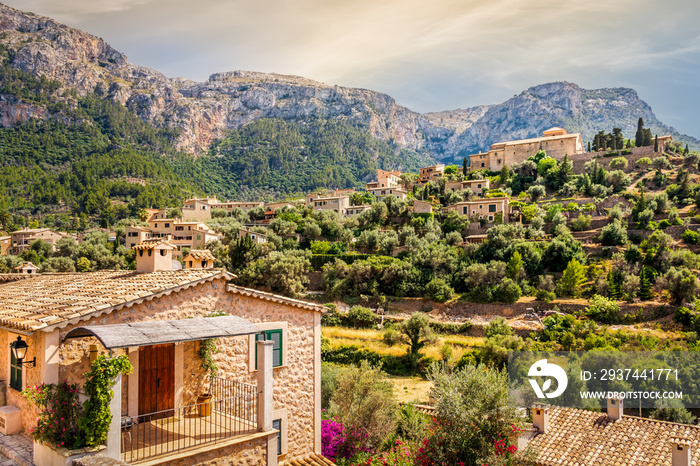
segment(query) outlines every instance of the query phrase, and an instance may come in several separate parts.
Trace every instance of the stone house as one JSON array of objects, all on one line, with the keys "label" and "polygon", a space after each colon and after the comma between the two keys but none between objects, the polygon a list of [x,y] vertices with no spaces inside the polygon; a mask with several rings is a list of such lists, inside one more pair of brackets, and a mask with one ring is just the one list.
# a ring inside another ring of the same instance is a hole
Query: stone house
[{"label": "stone house", "polygon": [[444,176],[445,166],[444,164],[436,164],[438,165],[422,168],[419,171],[419,177],[418,184],[424,184],[430,181],[433,181],[440,177]]},{"label": "stone house", "polygon": [[208,269],[213,268],[216,260],[215,258],[209,250],[203,250],[191,249],[183,260],[186,268],[191,269]]},{"label": "stone house", "polygon": [[40,239],[50,244],[55,248],[55,244],[62,238],[71,237],[68,234],[54,231],[48,228],[38,228],[34,229],[24,229],[12,232],[9,246],[7,249],[7,254],[17,255],[29,248],[32,242]]},{"label": "stone house", "polygon": [[215,197],[210,197],[206,198],[193,198],[185,201],[182,208],[182,219],[203,221],[211,219],[211,213],[213,209],[223,209],[230,213],[235,209],[239,209],[245,211],[264,206],[262,202],[251,202],[237,201],[221,202]]},{"label": "stone house", "polygon": [[395,187],[383,188],[379,187],[366,190],[376,197],[377,200],[381,200],[385,197],[389,196],[404,200],[407,198],[407,192],[399,187]]},{"label": "stone house", "polygon": [[448,189],[452,189],[458,191],[469,189],[477,196],[483,196],[483,189],[490,190],[490,180],[486,179],[487,180],[468,180],[452,182],[447,182],[445,187]]},{"label": "stone house", "polygon": [[511,166],[516,163],[521,163],[541,150],[546,151],[547,155],[558,160],[563,159],[566,154],[570,155],[579,154],[585,151],[580,133],[569,134],[564,128],[555,127],[544,131],[542,137],[496,143],[491,146],[489,152],[469,155],[470,162],[469,169],[473,170],[486,169],[492,171],[500,171],[504,165]]},{"label": "stone house", "polygon": [[366,188],[368,191],[372,189],[380,188],[397,187],[400,185],[402,172],[398,171],[389,171],[378,169],[377,172],[377,181],[370,182],[366,184]]},{"label": "stone house", "polygon": [[431,202],[424,201],[416,199],[414,199],[413,204],[413,209],[414,213],[418,214],[425,213],[433,213],[433,206]]},{"label": "stone house", "polygon": [[176,247],[172,254],[177,258],[181,257],[183,248],[198,249],[205,249],[206,245],[209,241],[220,240],[222,236],[209,228],[205,223],[197,221],[184,221],[177,219],[153,219],[149,220],[149,227],[131,226],[127,227],[125,232],[126,238],[126,247],[133,248],[137,244],[151,238],[169,238],[170,243]]},{"label": "stone house", "polygon": [[370,205],[361,205],[357,206],[349,206],[346,211],[346,216],[348,217],[358,215],[367,210],[369,210],[373,207]]},{"label": "stone house", "polygon": [[242,238],[246,236],[250,237],[253,242],[257,244],[262,244],[267,242],[267,238],[265,234],[255,232],[245,229],[239,229],[238,234],[238,238]]},{"label": "stone house", "polygon": [[313,199],[312,204],[312,208],[314,211],[325,210],[332,210],[338,213],[342,216],[345,216],[347,210],[350,205],[350,198],[346,195],[341,196],[324,196]]},{"label": "stone house", "polygon": [[[221,269],[201,268],[171,269],[173,247],[160,238],[137,244],[137,271],[104,271],[89,273],[12,274],[14,280],[0,280],[0,362],[0,378],[8,381],[5,403],[20,409],[18,429],[25,433],[34,426],[37,410],[28,406],[20,391],[27,386],[65,381],[82,385],[93,354],[127,354],[135,370],[114,385],[113,420],[104,454],[128,462],[175,465],[196,464],[275,465],[283,461],[321,453],[320,358],[322,306],[232,285],[233,276]],[[206,373],[199,355],[201,340],[215,337],[217,352],[210,355],[219,369],[216,377]],[[24,360],[15,360],[8,345],[20,337],[29,346]],[[34,462],[39,466],[46,465],[45,448],[35,443]],[[216,311],[228,315],[201,319]],[[213,398],[201,402],[203,394],[211,394]]]},{"label": "stone house", "polygon": [[7,252],[10,246],[11,242],[11,236],[0,236],[0,255],[4,255],[8,253]]},{"label": "stone house", "polygon": [[461,215],[465,215],[472,219],[486,219],[490,224],[500,218],[503,223],[508,223],[509,219],[509,199],[506,197],[496,197],[494,198],[487,198],[460,202],[447,207],[447,211],[455,211]]},{"label": "stone house", "polygon": [[536,405],[532,407],[533,428],[527,431],[519,440],[520,448],[528,447],[536,453],[535,465],[540,466],[591,464],[603,466],[630,466],[643,464],[653,466],[687,466],[700,464],[700,427],[631,416],[624,415],[624,400],[608,399],[606,413],[554,406]]}]

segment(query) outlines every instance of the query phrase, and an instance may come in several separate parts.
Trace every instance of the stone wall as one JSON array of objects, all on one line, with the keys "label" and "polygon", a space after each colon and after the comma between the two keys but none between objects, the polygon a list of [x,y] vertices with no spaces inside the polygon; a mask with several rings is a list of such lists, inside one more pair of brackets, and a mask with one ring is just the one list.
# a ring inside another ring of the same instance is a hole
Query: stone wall
[{"label": "stone wall", "polygon": [[215,444],[205,451],[191,457],[159,463],[160,466],[191,466],[195,465],[214,466],[262,466],[266,465],[266,438],[259,438],[222,448],[216,448]]}]

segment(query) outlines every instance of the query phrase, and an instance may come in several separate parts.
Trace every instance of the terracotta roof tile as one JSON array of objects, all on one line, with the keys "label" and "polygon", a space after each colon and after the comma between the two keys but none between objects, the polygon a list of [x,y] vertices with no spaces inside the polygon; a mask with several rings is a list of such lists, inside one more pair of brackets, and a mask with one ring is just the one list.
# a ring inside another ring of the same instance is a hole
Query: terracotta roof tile
[{"label": "terracotta roof tile", "polygon": [[549,427],[546,433],[537,433],[528,445],[538,454],[536,464],[540,466],[567,465],[630,466],[634,465],[671,466],[671,452],[675,441],[691,447],[692,464],[700,464],[700,427],[628,416],[624,416],[618,420],[611,419],[604,413],[549,406]]},{"label": "terracotta roof tile", "polygon": [[120,308],[125,305],[129,306],[179,289],[219,278],[231,279],[233,277],[221,269],[188,269],[160,271],[149,273],[137,273],[133,271],[102,271],[87,273],[51,273],[27,275],[21,280],[6,282],[0,281],[0,326],[27,331],[34,331],[52,326],[63,327],[75,319],[84,319]]},{"label": "terracotta roof tile", "polygon": [[247,296],[255,297],[269,301],[288,304],[297,307],[303,308],[309,310],[325,313],[327,310],[324,306],[304,301],[294,299],[270,293],[233,285],[229,285],[228,290],[230,292]]},{"label": "terracotta roof tile", "polygon": [[318,454],[313,453],[303,456],[294,458],[286,460],[280,463],[280,466],[335,466],[335,463],[334,463],[325,457]]}]

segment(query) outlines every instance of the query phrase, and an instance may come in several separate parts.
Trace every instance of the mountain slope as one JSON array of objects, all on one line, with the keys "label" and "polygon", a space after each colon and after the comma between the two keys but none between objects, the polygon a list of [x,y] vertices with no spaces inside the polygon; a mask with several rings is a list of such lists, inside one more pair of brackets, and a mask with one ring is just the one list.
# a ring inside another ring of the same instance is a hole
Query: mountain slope
[{"label": "mountain slope", "polygon": [[451,112],[442,112],[427,115],[433,124],[457,119],[464,125],[441,147],[444,160],[458,159],[464,156],[488,149],[491,144],[502,141],[521,139],[540,136],[542,131],[554,126],[564,127],[570,132],[581,132],[584,142],[590,141],[599,130],[611,131],[613,127],[620,127],[626,137],[634,137],[639,116],[643,118],[646,126],[652,128],[652,133],[660,135],[669,134],[689,144],[691,148],[700,149],[700,141],[687,135],[682,135],[659,121],[648,104],[642,100],[633,89],[623,88],[586,90],[573,83],[555,82],[532,87],[501,104]]}]

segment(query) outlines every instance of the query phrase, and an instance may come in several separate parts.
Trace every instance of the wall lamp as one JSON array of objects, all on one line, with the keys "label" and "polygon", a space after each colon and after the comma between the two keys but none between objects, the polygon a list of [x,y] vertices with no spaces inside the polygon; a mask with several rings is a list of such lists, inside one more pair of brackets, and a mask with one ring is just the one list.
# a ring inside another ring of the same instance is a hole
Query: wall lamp
[{"label": "wall lamp", "polygon": [[10,344],[11,351],[13,356],[19,365],[26,365],[27,368],[31,368],[36,367],[36,356],[30,361],[24,361],[27,352],[28,346],[26,342],[22,340],[21,336],[18,336],[17,339]]}]

